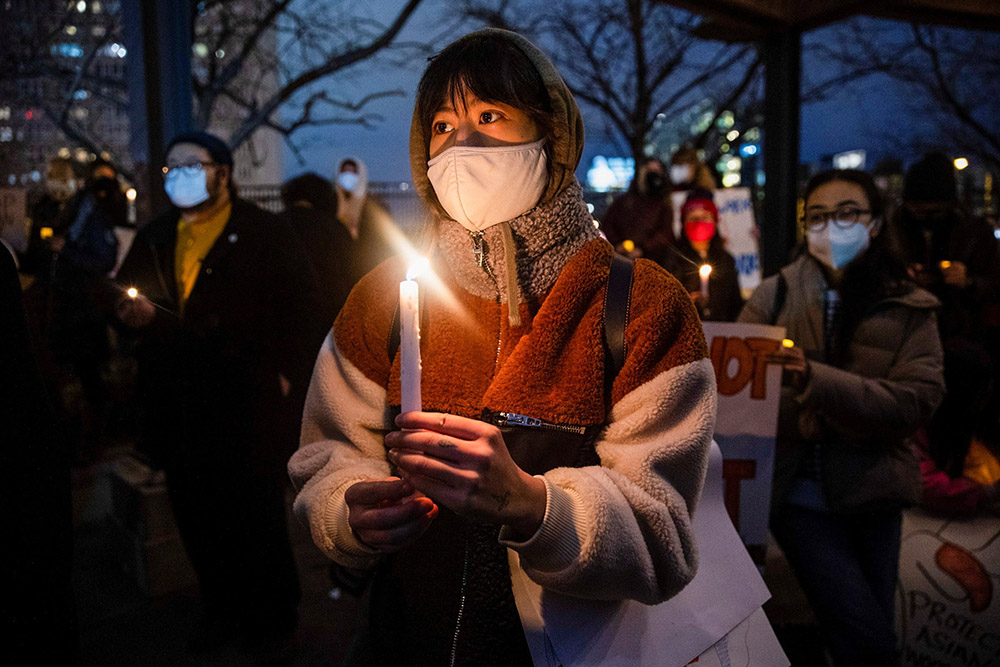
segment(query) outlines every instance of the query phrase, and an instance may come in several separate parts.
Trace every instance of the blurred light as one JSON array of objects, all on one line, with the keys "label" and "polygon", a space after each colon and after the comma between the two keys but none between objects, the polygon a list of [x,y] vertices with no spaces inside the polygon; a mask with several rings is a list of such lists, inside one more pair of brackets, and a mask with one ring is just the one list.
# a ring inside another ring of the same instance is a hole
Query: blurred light
[{"label": "blurred light", "polygon": [[730,151],[731,147],[729,143],[725,143],[720,146],[720,152],[723,153],[727,153]]},{"label": "blurred light", "polygon": [[65,29],[66,34],[71,35],[71,36],[76,34],[77,32],[77,27],[73,25],[68,25]]},{"label": "blurred light", "polygon": [[950,268],[952,264],[951,262],[947,260],[942,260],[939,265],[941,269],[946,269]]},{"label": "blurred light", "polygon": [[25,119],[28,120],[32,120],[34,116],[33,110],[28,109],[25,113]]},{"label": "blurred light", "polygon": [[406,280],[414,280],[426,271],[430,267],[429,259],[425,257],[420,257],[415,259],[410,265],[406,273]]},{"label": "blurred light", "polygon": [[712,272],[712,267],[708,264],[702,264],[699,269],[699,276],[703,279],[708,278]]},{"label": "blurred light", "polygon": [[727,140],[731,142],[738,138],[740,134],[738,130],[731,130],[726,136]]},{"label": "blurred light", "polygon": [[[53,227],[44,226],[39,229],[39,235],[42,240],[53,237],[54,232]],[[12,174],[11,179],[15,178]]]},{"label": "blurred light", "polygon": [[76,8],[79,13],[83,13],[87,10],[87,5],[85,1],[81,0],[76,4]]},{"label": "blurred light", "polygon": [[75,99],[82,100],[86,100],[89,96],[89,92],[84,89],[79,89],[74,92],[73,97]]},{"label": "blurred light", "polygon": [[63,147],[58,150],[57,154],[59,158],[67,159],[70,157],[71,153],[70,149],[67,147]]},{"label": "blurred light", "polygon": [[13,141],[14,136],[13,127],[5,126],[0,128],[0,142],[5,143]]},{"label": "blurred light", "polygon": [[742,157],[749,157],[757,154],[759,150],[757,144],[745,144],[739,148],[739,152]]},{"label": "blurred light", "polygon": [[9,120],[11,115],[10,106],[5,106],[0,108],[0,120]]},{"label": "blurred light", "polygon": [[592,215],[595,209],[594,205],[591,203],[587,203],[588,212]]},{"label": "blurred light", "polygon": [[10,174],[8,178],[8,183],[11,185],[15,185],[17,180],[15,175],[14,174]]},{"label": "blurred light", "polygon": [[969,163],[968,159],[964,158],[956,158],[954,161],[954,167],[958,170],[962,170],[968,167]]},{"label": "blurred light", "polygon": [[88,152],[83,148],[77,148],[74,152],[74,157],[77,161],[82,162],[86,161],[88,157]]},{"label": "blurred light", "polygon": [[134,202],[137,196],[137,192],[135,188],[128,188],[126,191],[126,197],[130,202]]},{"label": "blurred light", "polygon": [[994,237],[999,240],[1000,240],[1000,228],[994,230]]},{"label": "blurred light", "polygon": [[225,51],[222,49],[218,49],[215,53],[216,58],[221,59],[225,57]]},{"label": "blurred light", "polygon": [[134,287],[129,287],[126,292],[128,296],[128,297],[133,299],[137,298],[139,293],[137,289]]},{"label": "blurred light", "polygon": [[866,161],[866,150],[853,150],[839,153],[833,156],[833,166],[837,169],[865,169]]},{"label": "blurred light", "polygon": [[736,157],[732,157],[726,161],[726,166],[727,170],[732,171],[737,171],[741,168],[742,162],[740,158]]},{"label": "blurred light", "polygon": [[399,187],[400,191],[407,192],[410,188],[410,184],[407,182],[400,182]]},{"label": "blurred light", "polygon": [[96,14],[102,12],[102,5],[98,0],[94,0],[91,4],[91,11]]},{"label": "blurred light", "polygon": [[31,172],[31,179],[35,182],[39,182],[41,179],[41,173],[37,170]]},{"label": "blurred light", "polygon": [[193,51],[196,56],[204,58],[208,55],[208,46],[202,43],[195,43],[192,48]]},{"label": "blurred light", "polygon": [[625,251],[630,253],[635,250],[635,243],[631,239],[627,239],[622,242],[622,246]]},{"label": "blurred light", "polygon": [[741,180],[741,177],[739,173],[729,173],[722,176],[722,185],[725,187],[734,187],[740,184]]},{"label": "blurred light", "polygon": [[781,342],[782,346],[786,348],[790,348],[794,347],[794,341],[790,339],[786,338],[784,338]]}]

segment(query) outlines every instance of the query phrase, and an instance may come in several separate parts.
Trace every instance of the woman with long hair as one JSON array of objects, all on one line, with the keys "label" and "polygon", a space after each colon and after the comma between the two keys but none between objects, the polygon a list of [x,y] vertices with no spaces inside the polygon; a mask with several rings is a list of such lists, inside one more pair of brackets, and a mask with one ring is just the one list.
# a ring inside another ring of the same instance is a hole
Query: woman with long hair
[{"label": "woman with long hair", "polygon": [[943,395],[942,353],[934,316],[939,301],[910,281],[898,251],[894,230],[885,222],[883,198],[868,173],[854,170],[835,170],[818,173],[808,182],[805,193],[806,252],[760,285],[746,305],[738,321],[783,325],[794,346],[773,355],[772,362],[784,365],[782,400],[780,407],[771,522],[772,531],[791,564],[815,612],[836,665],[895,665],[893,599],[900,541],[901,509],[918,501],[920,486],[919,464],[905,439],[930,417]]}]

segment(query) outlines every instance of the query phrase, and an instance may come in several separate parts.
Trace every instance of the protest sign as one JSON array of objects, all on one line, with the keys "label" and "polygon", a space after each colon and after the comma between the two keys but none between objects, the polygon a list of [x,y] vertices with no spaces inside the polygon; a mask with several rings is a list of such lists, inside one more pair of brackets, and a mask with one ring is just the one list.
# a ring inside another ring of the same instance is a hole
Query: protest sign
[{"label": "protest sign", "polygon": [[[754,211],[750,188],[722,188],[713,191],[713,200],[719,212],[718,232],[725,243],[725,248],[735,259],[740,289],[744,299],[748,298],[761,281],[761,270],[757,227],[755,222]],[[671,196],[674,209],[674,234],[679,237],[682,232],[680,209],[687,196],[687,192],[676,192]]]},{"label": "protest sign", "polygon": [[767,362],[767,356],[779,348],[785,332],[784,328],[764,325],[711,322],[704,322],[703,326],[716,376],[719,395],[715,437],[725,459],[723,474],[725,481],[726,507],[744,542],[756,563],[763,565],[766,546],[780,389],[781,366]]},{"label": "protest sign", "polygon": [[896,624],[901,647],[901,665],[917,667],[973,666],[1000,665],[1000,602],[997,589],[1000,584],[1000,519],[989,513],[976,518],[952,519],[916,510],[906,510],[903,515],[897,594]]}]

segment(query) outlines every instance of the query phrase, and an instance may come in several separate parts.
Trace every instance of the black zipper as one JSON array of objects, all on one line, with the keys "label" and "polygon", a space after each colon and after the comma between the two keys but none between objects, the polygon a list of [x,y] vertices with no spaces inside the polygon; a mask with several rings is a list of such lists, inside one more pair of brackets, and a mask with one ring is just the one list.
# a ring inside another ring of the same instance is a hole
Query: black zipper
[{"label": "black zipper", "polygon": [[508,412],[497,412],[496,417],[497,425],[502,426],[517,426],[542,429],[575,434],[582,435],[586,432],[586,427],[561,424],[546,421],[521,414]]}]

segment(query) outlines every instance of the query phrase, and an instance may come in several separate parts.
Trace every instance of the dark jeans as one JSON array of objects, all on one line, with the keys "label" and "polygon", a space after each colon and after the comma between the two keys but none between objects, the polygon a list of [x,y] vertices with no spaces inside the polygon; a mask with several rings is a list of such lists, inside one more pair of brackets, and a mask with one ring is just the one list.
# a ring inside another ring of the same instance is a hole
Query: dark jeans
[{"label": "dark jeans", "polygon": [[897,509],[847,515],[837,515],[785,504],[780,507],[772,518],[772,532],[785,554],[817,617],[836,665],[855,667],[866,665],[883,667],[897,664],[894,622],[894,592],[897,576],[902,513]]}]

